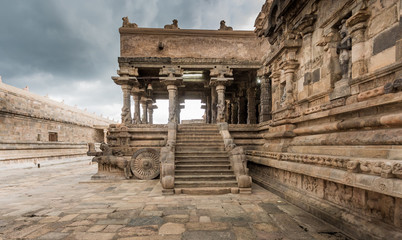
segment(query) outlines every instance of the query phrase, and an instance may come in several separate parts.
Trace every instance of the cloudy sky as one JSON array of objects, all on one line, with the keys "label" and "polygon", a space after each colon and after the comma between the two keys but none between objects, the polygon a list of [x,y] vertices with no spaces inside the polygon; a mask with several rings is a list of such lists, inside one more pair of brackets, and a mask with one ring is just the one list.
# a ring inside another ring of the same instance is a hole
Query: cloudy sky
[{"label": "cloudy sky", "polygon": [[[21,88],[28,86],[31,92],[60,101],[72,106],[76,105],[80,108],[115,119],[120,121],[120,111],[122,103],[122,95],[120,87],[114,84],[110,77],[115,74],[118,68],[117,59],[119,52],[119,39],[118,28],[122,25],[122,16],[128,16],[131,22],[137,23],[139,27],[161,28],[175,18],[179,20],[179,27],[183,29],[219,29],[219,22],[223,19],[236,30],[252,30],[255,19],[265,0],[108,0],[8,0],[0,0],[0,73],[4,83]],[[167,116],[162,112],[155,112],[155,122],[167,122]],[[181,119],[192,118],[199,118],[199,113],[183,111]],[[160,102],[160,110],[167,110]]]}]

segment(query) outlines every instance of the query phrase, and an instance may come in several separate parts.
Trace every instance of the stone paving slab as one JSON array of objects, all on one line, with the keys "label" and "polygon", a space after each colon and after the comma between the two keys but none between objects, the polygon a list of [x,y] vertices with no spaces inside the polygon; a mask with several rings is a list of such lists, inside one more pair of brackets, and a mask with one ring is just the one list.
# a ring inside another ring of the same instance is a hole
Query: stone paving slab
[{"label": "stone paving slab", "polygon": [[10,168],[0,171],[0,239],[93,239],[97,240],[108,239],[183,239],[200,240],[217,239],[314,239],[321,240],[326,239],[341,240],[350,239],[337,229],[257,185],[253,185],[253,193],[249,195],[230,194],[222,195],[182,195],[162,196],[159,180],[142,181],[129,180],[115,181],[91,181],[90,177],[97,172],[97,165],[89,165],[87,161],[73,161],[68,163],[54,164],[38,168]]}]

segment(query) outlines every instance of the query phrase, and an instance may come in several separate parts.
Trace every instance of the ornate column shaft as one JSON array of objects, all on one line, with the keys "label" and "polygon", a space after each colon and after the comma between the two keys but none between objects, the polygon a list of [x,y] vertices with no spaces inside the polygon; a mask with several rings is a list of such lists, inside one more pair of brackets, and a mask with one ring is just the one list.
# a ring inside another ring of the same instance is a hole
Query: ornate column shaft
[{"label": "ornate column shaft", "polygon": [[211,123],[216,123],[217,115],[217,94],[216,89],[213,85],[211,88]]},{"label": "ornate column shaft", "polygon": [[121,116],[121,120],[122,124],[131,124],[132,120],[131,115],[131,103],[130,99],[131,93],[130,95],[131,89],[132,87],[129,85],[123,85],[121,86],[123,93],[123,104]]},{"label": "ornate column shaft", "polygon": [[140,102],[141,104],[142,110],[143,110],[141,122],[143,123],[141,124],[146,124],[148,123],[147,119],[148,121],[147,116],[147,99],[143,97],[142,97]]},{"label": "ornate column shaft", "polygon": [[135,124],[139,124],[141,123],[140,112],[140,97],[138,92],[134,92],[133,94],[134,108],[134,116],[133,123]]},{"label": "ornate column shaft", "polygon": [[256,112],[256,91],[255,87],[251,87],[247,89],[247,102],[248,100],[247,109],[247,123],[250,124],[255,124],[257,123]]},{"label": "ornate column shaft", "polygon": [[178,89],[176,85],[170,84],[172,85],[168,85],[167,88],[169,96],[169,117],[168,121],[171,122],[178,123],[177,112],[177,89]]},{"label": "ornate column shaft", "polygon": [[271,85],[270,80],[268,76],[265,75],[261,77],[261,86],[260,103],[261,105],[260,110],[261,110],[260,115],[260,122],[262,122],[267,121],[271,119],[271,112],[272,108],[271,99],[272,94],[271,89]]},{"label": "ornate column shaft", "polygon": [[104,137],[104,143],[108,144],[107,143],[107,134],[108,130],[107,129],[103,129]]},{"label": "ornate column shaft", "polygon": [[206,98],[206,122],[207,124],[211,123],[211,98],[212,97],[208,96]]},{"label": "ornate column shaft", "polygon": [[225,89],[226,89],[225,85],[221,84],[220,84],[216,86],[217,98],[218,99],[217,106],[217,122],[225,122],[225,103],[226,105],[225,98]]},{"label": "ornate column shaft", "polygon": [[149,124],[153,124],[153,108],[149,108],[148,111],[149,119],[148,120]]},{"label": "ornate column shaft", "polygon": [[238,122],[238,111],[237,102],[233,101],[232,100],[231,111],[231,123],[233,124],[237,124]]}]

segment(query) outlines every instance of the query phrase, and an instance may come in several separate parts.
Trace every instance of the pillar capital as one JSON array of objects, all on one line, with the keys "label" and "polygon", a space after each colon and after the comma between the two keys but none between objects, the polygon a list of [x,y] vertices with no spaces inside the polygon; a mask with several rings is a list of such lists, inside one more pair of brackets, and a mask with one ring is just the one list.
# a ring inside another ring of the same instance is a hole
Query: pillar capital
[{"label": "pillar capital", "polygon": [[303,37],[310,34],[314,31],[314,24],[316,21],[317,16],[314,14],[306,14],[294,25],[293,30],[294,30],[300,33]]},{"label": "pillar capital", "polygon": [[159,74],[160,76],[160,81],[166,85],[167,86],[172,85],[176,85],[178,86],[182,84],[183,80],[182,76],[183,74],[183,70],[178,66],[163,66],[160,70]]},{"label": "pillar capital", "polygon": [[217,66],[213,66],[215,67],[210,70],[210,75],[211,77],[222,78],[229,77],[233,76],[233,70],[228,66],[219,65]]}]

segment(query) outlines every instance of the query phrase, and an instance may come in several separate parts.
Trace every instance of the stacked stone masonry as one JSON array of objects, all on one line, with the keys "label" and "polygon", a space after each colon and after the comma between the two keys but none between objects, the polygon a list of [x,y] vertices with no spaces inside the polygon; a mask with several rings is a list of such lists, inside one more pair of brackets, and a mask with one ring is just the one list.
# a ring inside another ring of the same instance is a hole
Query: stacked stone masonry
[{"label": "stacked stone masonry", "polygon": [[[87,142],[100,142],[104,141],[104,135],[108,125],[114,122],[109,120],[64,104],[52,100],[46,97],[42,97],[25,90],[19,89],[3,83],[0,83],[0,148],[0,161],[6,162],[13,161],[28,161],[67,157],[68,156],[82,156],[87,153]],[[51,134],[55,134],[55,139],[51,139]]]}]

